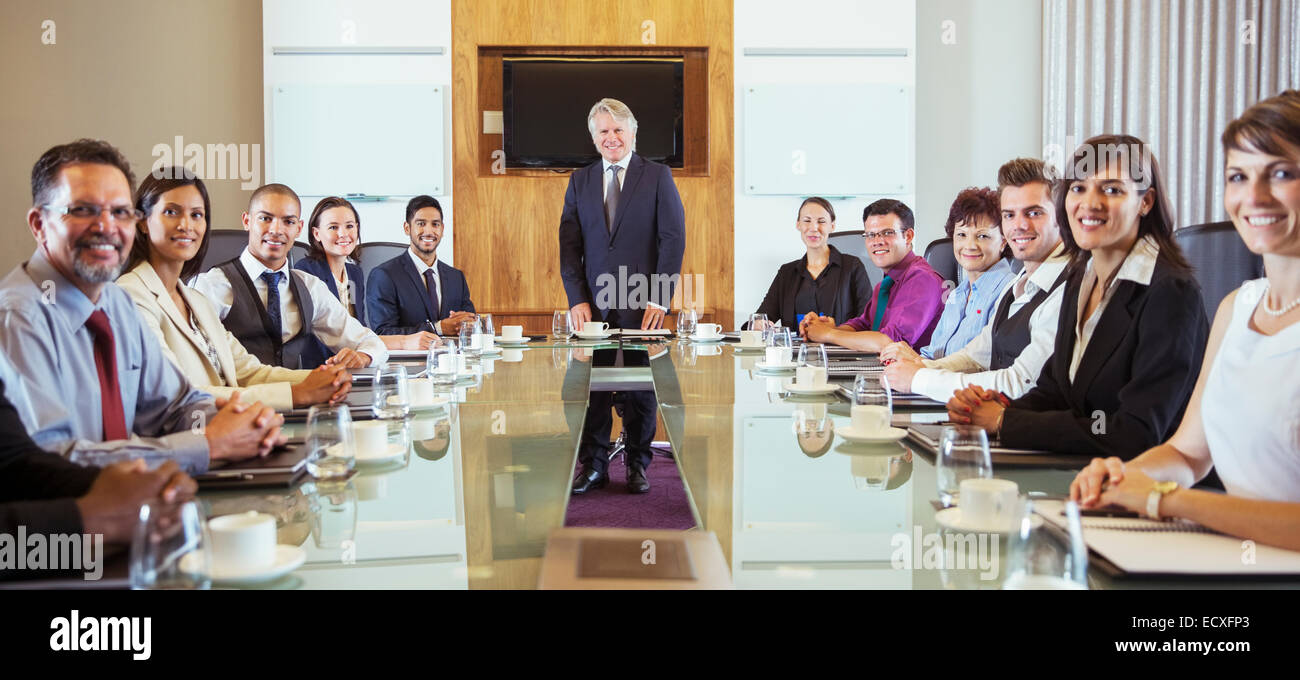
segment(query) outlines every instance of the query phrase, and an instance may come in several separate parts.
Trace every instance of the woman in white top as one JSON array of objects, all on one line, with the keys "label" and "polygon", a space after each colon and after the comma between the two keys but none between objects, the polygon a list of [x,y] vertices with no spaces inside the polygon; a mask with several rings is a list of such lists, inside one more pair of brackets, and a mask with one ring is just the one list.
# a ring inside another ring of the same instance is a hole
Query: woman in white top
[{"label": "woman in white top", "polygon": [[266,365],[253,356],[225,329],[207,297],[183,282],[196,275],[207,246],[211,204],[203,181],[184,168],[175,167],[145,176],[137,192],[136,207],[146,215],[138,227],[126,272],[116,282],[131,296],[144,323],[157,334],[164,353],[196,387],[222,398],[228,398],[238,389],[245,401],[259,401],[279,411],[342,399],[350,389],[350,374],[344,369],[328,365],[314,371],[287,369]]},{"label": "woman in white top", "polygon": [[[1085,507],[1118,505],[1153,517],[1183,517],[1227,534],[1300,551],[1300,213],[1300,91],[1290,90],[1252,106],[1226,129],[1221,140],[1226,150],[1225,207],[1248,249],[1263,256],[1267,278],[1249,281],[1225,298],[1217,310],[1201,373],[1184,419],[1171,439],[1125,464],[1116,458],[1094,459],[1072,482],[1069,494]],[[1189,489],[1214,467],[1228,494]]]}]

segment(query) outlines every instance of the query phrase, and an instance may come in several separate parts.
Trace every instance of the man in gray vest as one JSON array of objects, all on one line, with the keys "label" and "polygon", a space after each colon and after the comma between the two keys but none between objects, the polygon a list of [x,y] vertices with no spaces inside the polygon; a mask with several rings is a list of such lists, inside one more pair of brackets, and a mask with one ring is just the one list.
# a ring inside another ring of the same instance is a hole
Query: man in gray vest
[{"label": "man in gray vest", "polygon": [[326,363],[351,368],[383,364],[389,355],[382,339],[351,316],[320,278],[289,268],[288,254],[302,227],[300,199],[292,189],[282,184],[268,184],[255,190],[241,219],[250,241],[241,255],[198,276],[194,287],[210,299],[227,329],[261,362],[293,369],[313,369]]},{"label": "man in gray vest", "polygon": [[1045,362],[1053,354],[1064,285],[1062,275],[1066,265],[1052,194],[1059,180],[1053,169],[1036,159],[1018,158],[1001,166],[998,176],[1003,232],[1015,258],[1023,263],[1023,269],[995,302],[993,319],[964,349],[938,360],[924,360],[905,343],[893,343],[883,348],[880,356],[891,388],[947,402],[955,391],[974,386],[1005,394],[1010,400],[1020,397],[1034,386]]}]

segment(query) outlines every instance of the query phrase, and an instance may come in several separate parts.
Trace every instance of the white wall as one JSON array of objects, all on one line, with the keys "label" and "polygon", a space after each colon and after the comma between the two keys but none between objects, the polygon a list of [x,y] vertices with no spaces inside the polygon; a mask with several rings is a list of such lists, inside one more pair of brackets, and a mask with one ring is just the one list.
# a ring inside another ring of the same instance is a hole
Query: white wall
[{"label": "white wall", "polygon": [[[271,160],[274,144],[271,114],[271,94],[276,86],[287,83],[334,84],[389,83],[442,85],[450,92],[451,76],[451,0],[263,0],[263,35],[266,153]],[[405,205],[410,196],[393,197],[383,202],[356,202],[362,223],[362,241],[409,241],[402,231]],[[355,39],[355,46],[442,46],[442,55],[272,55],[273,46],[318,47],[345,45],[347,39]],[[444,97],[444,181],[441,194],[434,195],[443,207],[447,228],[438,253],[441,259],[453,264],[452,154],[451,96]],[[304,221],[321,197],[302,196]],[[276,181],[272,164],[268,161],[268,182]],[[307,237],[304,232],[299,239],[305,242]]]},{"label": "white wall", "polygon": [[[913,0],[803,0],[794,4],[785,0],[736,0],[735,9],[734,55],[735,59],[735,300],[737,327],[756,309],[780,265],[803,255],[804,250],[794,225],[801,198],[792,196],[759,196],[745,194],[743,181],[744,87],[756,83],[825,83],[831,87],[848,83],[895,83],[911,88],[916,85],[915,28],[916,9]],[[747,57],[744,53],[746,47],[813,48],[907,48],[907,57],[807,56],[781,57]],[[861,230],[861,214],[866,205],[884,196],[829,197],[837,212],[837,230]],[[889,196],[914,205],[914,194]],[[917,187],[916,177],[909,177],[903,183]]]},{"label": "white wall", "polygon": [[1003,163],[1018,156],[1042,157],[1042,0],[927,0],[917,3],[917,175],[917,252],[921,252],[927,243],[944,235],[942,230],[952,200],[961,189],[971,186],[996,187],[996,172]]}]

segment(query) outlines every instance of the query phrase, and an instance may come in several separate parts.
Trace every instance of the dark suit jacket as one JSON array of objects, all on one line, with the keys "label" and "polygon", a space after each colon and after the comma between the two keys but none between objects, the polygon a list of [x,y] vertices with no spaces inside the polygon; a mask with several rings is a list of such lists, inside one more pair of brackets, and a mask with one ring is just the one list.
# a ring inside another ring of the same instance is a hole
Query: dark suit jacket
[{"label": "dark suit jacket", "polygon": [[[370,327],[367,322],[365,288],[365,278],[360,266],[349,261],[344,263],[348,279],[352,285],[354,293],[351,298],[356,310],[356,317],[361,324]],[[336,281],[330,269],[327,261],[306,257],[295,263],[293,268],[309,273],[324,281],[336,298],[340,298]],[[329,357],[334,353],[330,352]]]},{"label": "dark suit jacket", "polygon": [[[668,167],[633,154],[626,170],[613,227],[607,230],[604,212],[603,161],[598,161],[573,173],[568,184],[559,232],[561,277],[570,307],[586,302],[593,306],[593,316],[599,319],[610,309],[645,310],[642,298],[665,307],[669,306],[681,268],[685,245],[684,209]],[[637,280],[645,281],[638,294]]]},{"label": "dark suit jacket", "polygon": [[367,289],[366,305],[373,330],[380,335],[404,335],[427,329],[425,321],[437,321],[448,317],[452,311],[475,312],[465,276],[461,271],[441,261],[436,264],[441,287],[440,310],[431,309],[425,285],[407,251],[375,267],[370,273]]},{"label": "dark suit jacket", "polygon": [[[60,455],[43,450],[32,441],[12,404],[4,395],[4,385],[0,383],[0,533],[15,537],[18,526],[25,526],[28,534],[80,533],[83,527],[80,513],[74,500],[86,493],[99,473],[99,469],[80,466],[63,459]],[[7,576],[21,578],[23,572],[0,569],[0,581]]]},{"label": "dark suit jacket", "polygon": [[1179,423],[1198,376],[1208,336],[1208,323],[1199,287],[1190,273],[1177,272],[1161,259],[1156,265],[1149,287],[1121,279],[1101,316],[1078,367],[1074,381],[1069,379],[1069,369],[1075,344],[1079,296],[1084,270],[1076,267],[1066,281],[1054,354],[1044,366],[1035,387],[1005,410],[1000,434],[1002,445],[1100,457],[1115,456],[1127,460],[1168,439]]},{"label": "dark suit jacket", "polygon": [[[872,292],[872,285],[862,261],[857,257],[844,255],[832,245],[830,251],[829,263],[815,284],[807,273],[807,255],[781,266],[756,313],[764,313],[771,322],[781,321],[785,327],[794,328],[797,316],[812,311],[833,317],[839,324],[864,313]],[[796,309],[795,300],[801,280],[806,276],[813,285],[820,284],[816,289],[817,309]]]}]

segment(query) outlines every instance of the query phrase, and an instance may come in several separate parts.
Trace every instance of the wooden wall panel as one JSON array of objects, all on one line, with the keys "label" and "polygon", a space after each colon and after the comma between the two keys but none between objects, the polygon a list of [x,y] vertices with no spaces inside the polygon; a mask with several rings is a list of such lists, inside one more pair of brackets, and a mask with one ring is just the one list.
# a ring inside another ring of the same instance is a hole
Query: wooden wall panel
[{"label": "wooden wall panel", "polygon": [[539,176],[533,171],[495,175],[482,171],[482,145],[479,46],[642,46],[643,22],[653,20],[656,46],[703,47],[708,49],[708,152],[706,173],[674,176],[686,210],[687,242],[682,276],[691,276],[692,303],[714,318],[733,319],[734,244],[732,0],[510,0],[453,0],[453,163],[456,215],[455,246],[457,266],[465,272],[480,311],[507,312],[515,319],[533,318],[525,324],[531,333],[548,330],[551,311],[568,307],[559,276],[558,229],[568,172]]}]

